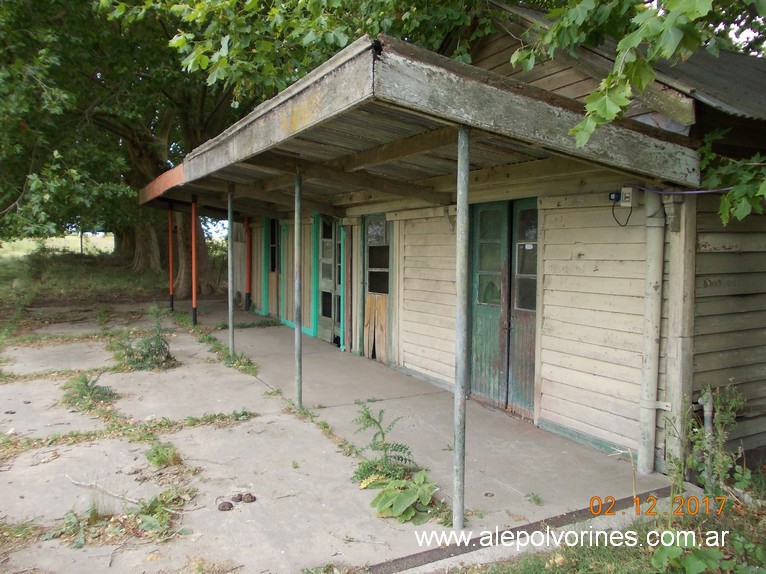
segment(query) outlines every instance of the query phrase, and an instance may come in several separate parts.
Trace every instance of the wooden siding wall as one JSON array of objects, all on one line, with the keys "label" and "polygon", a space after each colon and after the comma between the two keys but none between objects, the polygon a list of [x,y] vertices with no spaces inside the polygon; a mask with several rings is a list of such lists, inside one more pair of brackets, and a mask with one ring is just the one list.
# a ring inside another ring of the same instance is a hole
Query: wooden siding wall
[{"label": "wooden siding wall", "polygon": [[[646,249],[643,207],[634,208],[628,226],[620,227],[613,217],[606,194],[541,198],[539,202],[541,227],[544,235],[543,266],[537,279],[542,282],[543,299],[540,341],[539,420],[542,427],[546,421],[559,428],[569,429],[582,437],[592,437],[596,443],[632,448],[637,448],[639,400],[642,358],[643,300]],[[618,208],[615,215],[623,223],[626,219],[628,209]]]},{"label": "wooden siding wall", "polygon": [[696,297],[694,339],[694,381],[695,399],[705,386],[734,385],[747,401],[747,406],[730,438],[748,449],[766,445],[766,216],[751,215],[741,222],[732,221],[725,229],[721,224],[717,214],[719,196],[706,196],[699,201],[697,224]]},{"label": "wooden siding wall", "polygon": [[455,231],[449,216],[401,220],[398,235],[401,239],[399,282],[402,290],[399,306],[398,328],[399,336],[398,356],[400,365],[406,368],[451,385],[454,383],[455,321]]},{"label": "wooden siding wall", "polygon": [[[312,281],[313,223],[313,219],[303,219],[302,224],[302,281],[301,287],[302,295],[302,326],[306,329],[312,329]],[[284,256],[282,264],[282,273],[284,289],[284,307],[285,315],[283,319],[294,323],[294,269],[293,265],[294,241],[293,237],[294,227],[291,222],[283,227],[282,240],[282,248]]]}]

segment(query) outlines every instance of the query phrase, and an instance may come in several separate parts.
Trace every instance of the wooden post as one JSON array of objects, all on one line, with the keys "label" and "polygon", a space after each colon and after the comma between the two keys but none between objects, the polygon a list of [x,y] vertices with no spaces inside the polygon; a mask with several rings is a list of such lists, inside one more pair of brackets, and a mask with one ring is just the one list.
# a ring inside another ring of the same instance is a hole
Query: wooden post
[{"label": "wooden post", "polygon": [[228,319],[229,341],[229,354],[233,357],[235,352],[234,343],[234,296],[233,273],[233,198],[234,184],[230,182],[227,197],[228,232],[227,235],[227,281],[228,303]]},{"label": "wooden post", "polygon": [[192,298],[192,323],[195,327],[197,324],[197,243],[197,195],[192,195],[191,214],[191,246],[192,284],[191,292]]},{"label": "wooden post", "polygon": [[302,409],[302,306],[301,275],[302,271],[301,260],[302,246],[301,209],[302,177],[300,173],[296,173],[295,178],[294,249],[294,287],[295,363],[295,405],[298,410]]},{"label": "wooden post", "polygon": [[168,256],[169,278],[169,307],[172,312],[174,309],[174,276],[173,231],[173,217],[172,202],[168,206]]},{"label": "wooden post", "polygon": [[456,328],[454,402],[453,526],[461,530],[464,525],[466,404],[469,381],[468,329],[469,293],[469,208],[468,201],[470,148],[469,129],[462,125],[459,130],[458,147],[456,237]]}]

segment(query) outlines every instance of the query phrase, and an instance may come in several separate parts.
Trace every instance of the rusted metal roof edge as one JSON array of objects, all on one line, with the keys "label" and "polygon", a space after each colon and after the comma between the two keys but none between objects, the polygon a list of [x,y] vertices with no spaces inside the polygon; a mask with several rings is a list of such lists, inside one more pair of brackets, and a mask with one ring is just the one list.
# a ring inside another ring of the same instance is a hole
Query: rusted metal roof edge
[{"label": "rusted metal roof edge", "polygon": [[184,183],[184,167],[183,163],[157,177],[145,186],[139,192],[139,205],[143,205],[164,195],[167,191]]}]

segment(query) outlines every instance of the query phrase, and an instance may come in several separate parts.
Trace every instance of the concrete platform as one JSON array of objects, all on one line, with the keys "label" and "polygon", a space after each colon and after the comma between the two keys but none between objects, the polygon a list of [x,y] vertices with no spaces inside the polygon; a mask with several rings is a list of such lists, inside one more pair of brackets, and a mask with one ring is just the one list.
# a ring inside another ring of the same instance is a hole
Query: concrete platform
[{"label": "concrete platform", "polygon": [[[357,461],[347,457],[313,424],[283,411],[286,401],[270,392],[278,388],[287,400],[294,396],[293,329],[278,327],[237,329],[235,347],[261,366],[255,379],[223,366],[205,347],[180,328],[169,336],[171,351],[182,364],[166,372],[106,373],[99,381],[122,394],[115,407],[123,414],[138,420],[166,417],[173,419],[248,408],[262,416],[229,428],[194,427],[161,438],[174,444],[188,464],[202,470],[192,481],[199,494],[183,515],[182,525],[192,533],[159,545],[130,540],[121,546],[72,550],[55,541],[39,542],[0,558],[2,568],[60,573],[110,570],[116,572],[186,572],[197,556],[212,564],[227,564],[244,572],[294,572],[328,563],[357,566],[372,565],[372,572],[398,571],[433,572],[457,563],[493,560],[509,555],[500,549],[480,550],[446,561],[428,555],[433,564],[413,567],[429,548],[418,546],[415,531],[445,531],[433,522],[420,527],[378,519],[369,504],[376,492],[360,490],[350,479]],[[545,519],[567,525],[565,512],[586,509],[592,496],[621,498],[667,486],[663,475],[635,476],[631,463],[538,429],[530,423],[470,401],[467,406],[466,529],[475,532],[523,526]],[[303,387],[304,405],[341,437],[362,447],[371,437],[357,433],[353,420],[360,410],[355,401],[365,401],[374,412],[384,408],[386,421],[401,417],[389,438],[410,445],[419,464],[429,469],[429,478],[441,487],[440,495],[450,503],[452,494],[453,397],[450,391],[369,360],[352,355],[316,339],[304,336]],[[23,454],[2,468],[3,514],[14,521],[34,518],[46,523],[73,507],[82,512],[92,500],[93,492],[72,485],[65,475],[82,482],[97,482],[134,498],[150,496],[163,487],[150,481],[138,486],[132,473],[147,462],[144,454],[150,445],[111,439],[67,447],[45,448]],[[212,328],[227,318],[225,301],[200,301],[199,321]],[[60,350],[77,351],[71,344],[36,349],[48,369],[74,361]],[[236,492],[252,491],[259,499],[253,504],[238,503],[232,512],[218,512],[217,503]],[[41,368],[31,357],[5,352],[15,360],[10,367]],[[7,386],[6,399],[17,405],[27,387]],[[388,561],[417,556],[391,571]],[[257,316],[238,312],[234,321],[252,322]],[[29,408],[45,410],[51,404],[34,399]],[[228,331],[213,332],[226,343]]]},{"label": "concrete platform", "polygon": [[3,370],[14,375],[27,375],[52,371],[73,370],[107,367],[114,364],[112,353],[105,349],[105,343],[101,341],[68,343],[58,345],[34,346],[10,346],[3,351],[3,357],[8,361],[3,366]]}]

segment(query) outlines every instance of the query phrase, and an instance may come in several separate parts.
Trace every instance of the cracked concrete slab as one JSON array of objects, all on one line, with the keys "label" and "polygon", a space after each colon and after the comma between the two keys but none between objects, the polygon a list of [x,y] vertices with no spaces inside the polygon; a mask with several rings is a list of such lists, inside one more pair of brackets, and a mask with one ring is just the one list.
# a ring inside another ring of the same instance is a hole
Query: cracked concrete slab
[{"label": "cracked concrete slab", "polygon": [[130,503],[94,488],[87,488],[76,485],[72,481],[89,484],[97,484],[115,495],[133,499],[148,499],[160,492],[160,487],[149,482],[138,482],[140,469],[150,466],[144,454],[151,446],[145,443],[131,443],[124,439],[102,439],[87,443],[46,447],[26,452],[5,463],[0,477],[3,493],[3,515],[12,522],[35,521],[39,523],[51,525],[62,519],[68,511],[73,510],[79,514],[87,511],[92,505],[97,504],[100,509],[118,512]]},{"label": "cracked concrete slab", "polygon": [[81,413],[60,403],[63,395],[61,388],[62,382],[49,380],[33,380],[0,385],[0,434],[12,433],[22,437],[41,438],[56,434],[64,434],[76,431],[91,431],[100,429],[104,426],[96,417]]},{"label": "cracked concrete slab", "polygon": [[111,353],[105,349],[105,343],[101,341],[87,341],[54,345],[32,346],[10,346],[3,350],[3,355],[8,361],[3,367],[4,371],[16,375],[27,375],[52,371],[75,370],[108,367],[114,364]]}]

